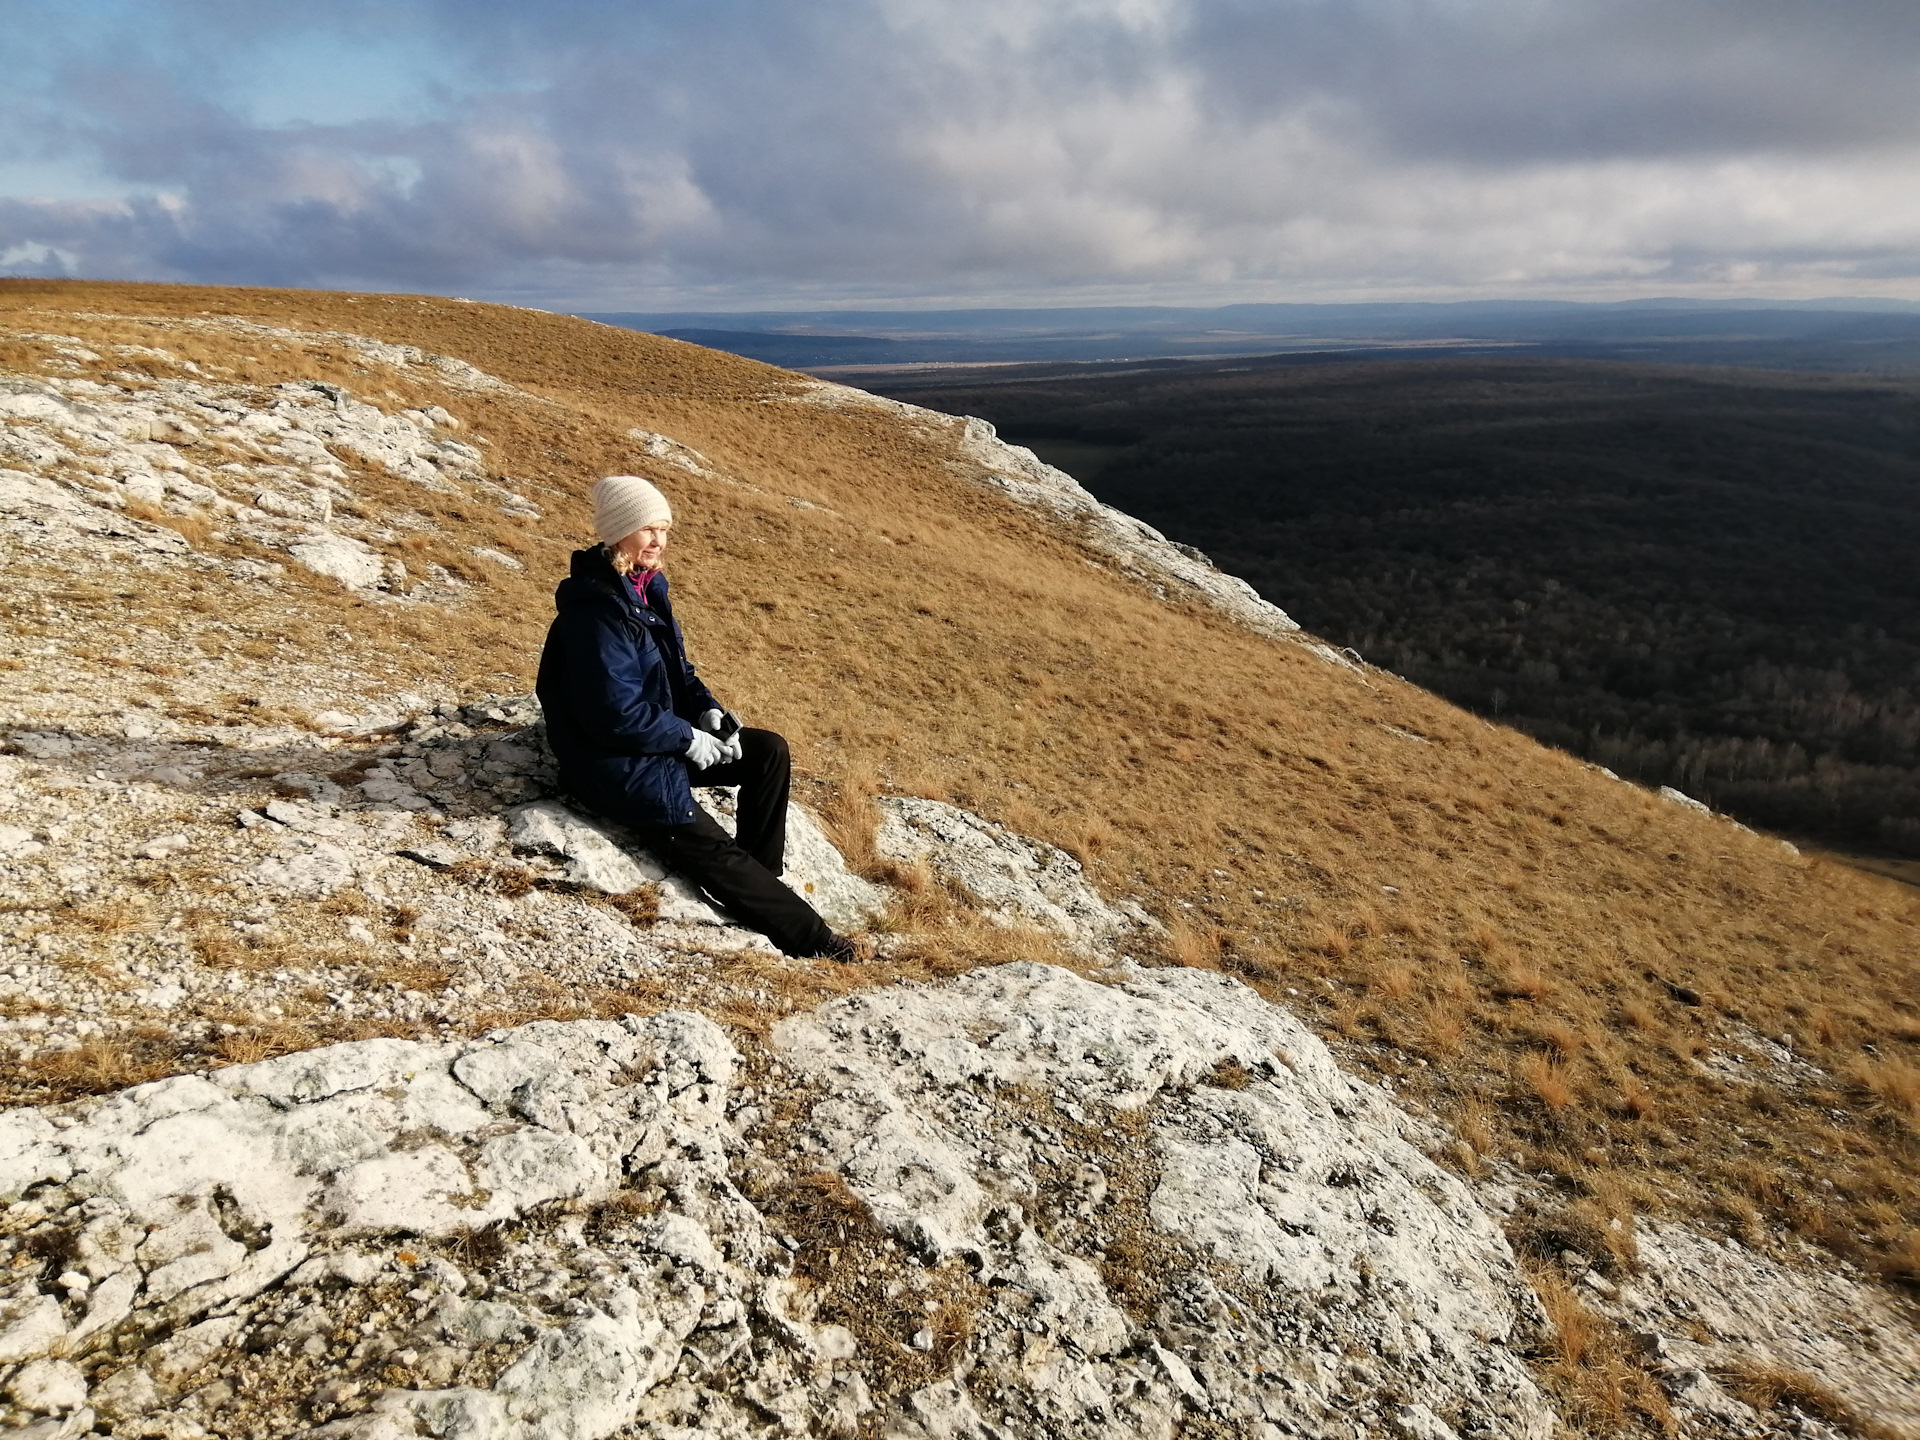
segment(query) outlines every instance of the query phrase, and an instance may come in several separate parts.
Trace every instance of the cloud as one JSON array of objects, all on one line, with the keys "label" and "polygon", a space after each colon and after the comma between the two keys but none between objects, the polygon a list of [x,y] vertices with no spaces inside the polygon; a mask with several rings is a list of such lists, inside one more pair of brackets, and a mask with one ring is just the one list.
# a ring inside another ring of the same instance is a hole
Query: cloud
[{"label": "cloud", "polygon": [[1670,290],[1920,293],[1920,204],[1907,181],[1920,154],[1920,9],[1907,0],[1746,0],[1731,12],[1722,0],[1050,0],[670,0],[624,7],[597,0],[342,2],[305,18],[238,0],[159,0],[126,9],[98,0],[94,25],[55,27],[48,0],[0,0],[0,24],[26,37],[22,83],[0,107],[0,161],[57,159],[98,183],[81,198],[0,198],[1,264],[156,278],[449,290],[573,308],[656,308],[886,298],[1043,301],[1544,293],[1605,295]]}]

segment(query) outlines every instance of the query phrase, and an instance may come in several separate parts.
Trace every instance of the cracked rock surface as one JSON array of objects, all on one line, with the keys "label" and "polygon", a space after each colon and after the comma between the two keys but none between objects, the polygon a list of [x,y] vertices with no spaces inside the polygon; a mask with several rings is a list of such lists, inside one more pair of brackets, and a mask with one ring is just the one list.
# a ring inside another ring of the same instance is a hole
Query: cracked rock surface
[{"label": "cracked rock surface", "polygon": [[[1343,1074],[1311,1034],[1236,982],[1197,972],[1123,972],[1104,985],[1049,966],[1015,965],[974,972],[949,987],[904,986],[849,997],[781,1025],[756,1085],[724,1032],[696,1014],[526,1025],[467,1043],[357,1042],[139,1087],[102,1100],[0,1117],[8,1394],[69,1433],[460,1437],[856,1433],[867,1416],[887,1435],[1174,1434],[1183,1417],[1210,1416],[1247,1434],[1394,1417],[1388,1394],[1474,1434],[1545,1436],[1553,1412],[1514,1354],[1539,1319],[1504,1241],[1464,1189],[1404,1140],[1386,1099]],[[827,1176],[866,1202],[878,1228],[864,1240],[806,1220],[788,1201],[796,1178]],[[888,1264],[898,1289],[867,1314],[845,1315],[842,1242]],[[1157,1264],[1146,1284],[1115,1258],[1145,1239]],[[920,1356],[922,1384],[885,1388]]]}]

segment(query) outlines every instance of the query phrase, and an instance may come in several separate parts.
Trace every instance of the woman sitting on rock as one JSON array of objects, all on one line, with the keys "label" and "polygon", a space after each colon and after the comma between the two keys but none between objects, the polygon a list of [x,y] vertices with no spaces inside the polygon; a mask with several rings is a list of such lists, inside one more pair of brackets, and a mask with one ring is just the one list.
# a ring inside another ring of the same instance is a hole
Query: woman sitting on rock
[{"label": "woman sitting on rock", "polygon": [[[573,553],[570,574],[555,590],[557,614],[545,641],[536,686],[564,788],[589,809],[632,827],[663,864],[693,882],[739,923],[764,933],[785,955],[870,959],[870,941],[836,934],[807,902],[781,882],[791,765],[787,743],[777,732],[743,727],[717,703],[687,657],[660,565],[673,520],[669,503],[657,487],[638,476],[609,476],[594,485],[594,523],[601,543]],[[692,797],[690,786],[738,786],[737,839],[729,836]]]}]

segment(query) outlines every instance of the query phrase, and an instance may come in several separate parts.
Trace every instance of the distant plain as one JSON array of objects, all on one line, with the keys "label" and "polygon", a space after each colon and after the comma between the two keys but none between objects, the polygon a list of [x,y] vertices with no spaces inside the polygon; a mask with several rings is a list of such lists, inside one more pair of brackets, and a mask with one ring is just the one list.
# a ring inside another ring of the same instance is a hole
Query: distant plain
[{"label": "distant plain", "polygon": [[1076,364],[1284,355],[1320,362],[1373,358],[1486,356],[1496,354],[1892,374],[1920,374],[1920,305],[1898,301],[1833,299],[1808,303],[1656,300],[1609,304],[1474,301],[1453,303],[1247,304],[1210,308],[1147,307],[730,313],[595,313],[583,318],[660,334],[786,367],[852,379],[876,369],[965,365]]}]

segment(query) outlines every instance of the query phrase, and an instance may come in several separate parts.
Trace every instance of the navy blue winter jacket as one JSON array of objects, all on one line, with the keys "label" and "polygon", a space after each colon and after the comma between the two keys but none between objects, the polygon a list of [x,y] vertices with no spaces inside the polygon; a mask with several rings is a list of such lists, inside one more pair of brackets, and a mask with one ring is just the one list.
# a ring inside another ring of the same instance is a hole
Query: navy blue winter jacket
[{"label": "navy blue winter jacket", "polygon": [[555,590],[556,614],[544,644],[536,685],[564,786],[587,805],[631,824],[668,826],[690,823],[695,815],[685,758],[693,728],[689,721],[719,706],[686,657],[680,629],[673,619],[665,576],[655,571],[647,580],[647,605],[641,605],[604,550],[596,546],[573,552],[570,575]]}]

